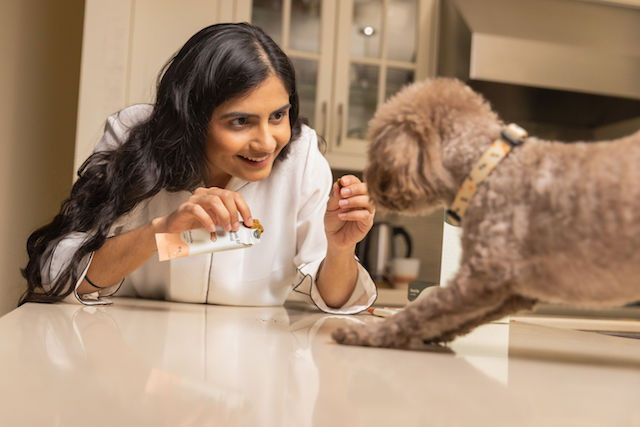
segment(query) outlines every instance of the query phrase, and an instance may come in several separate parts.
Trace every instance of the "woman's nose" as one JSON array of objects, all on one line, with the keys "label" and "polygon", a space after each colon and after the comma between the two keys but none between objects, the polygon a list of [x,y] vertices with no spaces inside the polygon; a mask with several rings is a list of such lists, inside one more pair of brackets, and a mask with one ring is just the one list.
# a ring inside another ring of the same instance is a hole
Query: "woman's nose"
[{"label": "woman's nose", "polygon": [[253,148],[254,150],[259,151],[266,153],[270,153],[274,152],[277,146],[277,141],[274,135],[273,130],[269,124],[261,126],[254,139]]}]

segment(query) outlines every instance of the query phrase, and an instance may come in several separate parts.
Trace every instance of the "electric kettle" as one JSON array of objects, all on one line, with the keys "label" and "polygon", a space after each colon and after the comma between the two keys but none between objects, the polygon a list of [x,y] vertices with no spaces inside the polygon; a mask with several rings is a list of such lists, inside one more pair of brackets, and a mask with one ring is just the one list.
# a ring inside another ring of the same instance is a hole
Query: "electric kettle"
[{"label": "electric kettle", "polygon": [[[360,261],[370,274],[375,282],[388,282],[387,277],[387,265],[392,258],[397,257],[410,257],[412,249],[411,239],[408,232],[402,227],[398,226],[393,226],[386,222],[379,222],[374,224],[368,234],[357,246],[356,253]],[[401,237],[405,244],[405,254],[400,256],[397,246],[396,238]]]}]

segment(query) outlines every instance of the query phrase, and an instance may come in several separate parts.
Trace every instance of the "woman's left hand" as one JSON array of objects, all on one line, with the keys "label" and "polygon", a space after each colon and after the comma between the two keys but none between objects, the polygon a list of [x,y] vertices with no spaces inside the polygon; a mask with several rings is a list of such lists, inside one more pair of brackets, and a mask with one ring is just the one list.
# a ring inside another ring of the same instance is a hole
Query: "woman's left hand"
[{"label": "woman's left hand", "polygon": [[339,179],[342,186],[335,182],[328,202],[324,219],[325,231],[329,245],[342,249],[353,247],[364,238],[372,226],[375,210],[369,198],[366,183],[361,182],[358,178],[352,175],[345,175]]}]

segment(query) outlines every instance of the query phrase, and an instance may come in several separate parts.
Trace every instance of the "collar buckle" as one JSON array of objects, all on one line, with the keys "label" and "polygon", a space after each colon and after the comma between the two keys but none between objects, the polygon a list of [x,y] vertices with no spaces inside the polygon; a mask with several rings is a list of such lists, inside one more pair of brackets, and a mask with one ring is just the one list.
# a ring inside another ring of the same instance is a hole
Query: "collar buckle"
[{"label": "collar buckle", "polygon": [[527,131],[516,124],[512,123],[504,128],[501,132],[501,137],[508,142],[513,146],[517,146],[522,144],[528,135]]}]

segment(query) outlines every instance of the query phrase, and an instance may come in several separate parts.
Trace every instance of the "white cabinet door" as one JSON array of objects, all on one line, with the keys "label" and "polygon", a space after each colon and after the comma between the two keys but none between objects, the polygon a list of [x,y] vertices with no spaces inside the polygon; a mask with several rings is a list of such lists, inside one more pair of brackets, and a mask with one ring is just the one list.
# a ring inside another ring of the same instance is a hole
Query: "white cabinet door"
[{"label": "white cabinet door", "polygon": [[337,0],[253,0],[252,16],[251,22],[264,30],[288,55],[296,70],[296,80],[300,101],[300,114],[305,117],[320,136],[326,140],[332,127],[330,111],[332,102],[333,64],[335,34],[333,26],[337,4]]},{"label": "white cabinet door", "polygon": [[435,46],[437,2],[432,0],[348,0],[340,2],[336,31],[337,37],[335,57],[334,107],[336,120],[328,156],[332,164],[343,169],[356,164],[359,170],[366,165],[367,135],[368,123],[379,105],[407,84],[434,74],[434,63],[431,59],[435,53]]},{"label": "white cabinet door", "polygon": [[155,96],[156,79],[163,65],[182,45],[189,37],[203,27],[219,22],[248,21],[251,0],[137,0],[85,0],[85,11],[79,101],[76,136],[75,169],[87,158],[100,136],[107,116],[130,104],[152,102]]}]

